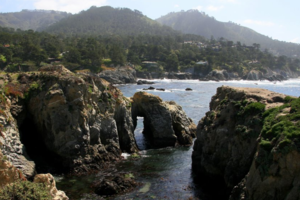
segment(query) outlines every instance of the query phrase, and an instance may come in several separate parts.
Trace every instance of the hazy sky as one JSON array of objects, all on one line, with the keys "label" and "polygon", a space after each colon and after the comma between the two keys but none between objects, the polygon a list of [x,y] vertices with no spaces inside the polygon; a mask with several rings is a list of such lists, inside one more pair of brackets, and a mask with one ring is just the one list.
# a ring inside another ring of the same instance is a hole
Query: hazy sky
[{"label": "hazy sky", "polygon": [[196,9],[204,12],[210,16],[214,16],[216,20],[226,22],[231,21],[250,28],[260,33],[268,36],[274,39],[290,42],[300,43],[300,9],[300,0],[213,0],[131,0],[0,0],[0,12],[4,13],[21,11],[23,9],[40,9],[65,11],[73,13],[77,13],[94,5],[98,7],[100,6],[109,5],[113,7],[126,7],[132,9],[136,9],[140,11],[145,15],[153,19],[156,19],[170,12],[175,12],[183,10]]}]

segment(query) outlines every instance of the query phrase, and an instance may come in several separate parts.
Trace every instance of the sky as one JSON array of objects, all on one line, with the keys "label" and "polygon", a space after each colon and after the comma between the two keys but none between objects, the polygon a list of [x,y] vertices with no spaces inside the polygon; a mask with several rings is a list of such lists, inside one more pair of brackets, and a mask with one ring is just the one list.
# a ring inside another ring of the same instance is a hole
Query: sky
[{"label": "sky", "polygon": [[300,18],[300,0],[294,0],[216,0],[135,0],[0,0],[0,13],[14,12],[18,12],[24,9],[39,9],[63,11],[69,12],[74,14],[87,9],[93,6],[99,7],[108,5],[117,8],[124,7],[140,11],[145,15],[152,19],[156,19],[171,12],[186,11],[192,9],[196,9],[209,15],[219,21],[226,22],[230,21],[252,29],[259,33],[281,41],[291,42],[300,44],[300,28],[299,24]]}]

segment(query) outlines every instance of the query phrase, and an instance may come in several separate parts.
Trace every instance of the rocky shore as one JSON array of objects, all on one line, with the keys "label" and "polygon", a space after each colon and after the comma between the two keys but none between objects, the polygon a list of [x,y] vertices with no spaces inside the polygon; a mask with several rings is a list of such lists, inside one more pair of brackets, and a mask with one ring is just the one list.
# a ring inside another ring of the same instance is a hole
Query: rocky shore
[{"label": "rocky shore", "polygon": [[112,84],[121,84],[136,83],[137,81],[136,75],[136,71],[132,68],[129,66],[124,66],[122,67],[118,67],[114,68],[111,70],[105,70],[99,73],[98,76],[101,78],[106,80]]},{"label": "rocky shore", "polygon": [[[108,82],[94,75],[80,74],[74,74],[62,66],[42,67],[39,72],[8,74],[2,74],[0,78],[2,82],[1,86],[2,90],[0,96],[1,103],[0,118],[1,129],[0,142],[0,148],[5,158],[27,179],[32,179],[39,171],[53,171],[57,173],[83,173],[96,170],[101,170],[106,164],[120,160],[122,152],[133,153],[138,151],[134,135],[134,131],[136,124],[136,116],[145,116],[145,132],[149,137],[154,145],[161,147],[180,145],[192,145],[192,139],[195,135],[196,126],[185,114],[181,107],[174,102],[164,102],[157,96],[143,92],[135,94],[131,99],[124,97],[120,90],[113,86]],[[46,163],[47,169],[43,168],[40,163]],[[116,183],[121,181],[117,178]]]},{"label": "rocky shore", "polygon": [[300,168],[300,146],[298,141],[300,132],[299,117],[299,98],[289,97],[263,89],[245,88],[238,88],[223,86],[217,89],[217,93],[212,98],[210,105],[210,110],[199,122],[197,129],[197,138],[194,144],[194,150],[192,156],[192,167],[196,183],[208,185],[215,194],[216,190],[220,191],[218,198],[235,200],[248,199],[299,199]]},{"label": "rocky shore", "polygon": [[252,70],[246,73],[229,72],[226,70],[213,70],[206,75],[194,73],[183,72],[179,73],[171,72],[170,73],[166,72],[160,72],[162,73],[154,72],[136,72],[137,79],[138,78],[147,79],[151,80],[152,79],[174,79],[183,80],[194,79],[198,79],[201,81],[215,81],[238,80],[253,80],[260,81],[258,80],[280,81],[287,80],[291,78],[298,78],[299,75],[290,71],[291,70],[280,70],[274,71],[270,69],[266,69],[264,73],[260,71],[256,70]]}]

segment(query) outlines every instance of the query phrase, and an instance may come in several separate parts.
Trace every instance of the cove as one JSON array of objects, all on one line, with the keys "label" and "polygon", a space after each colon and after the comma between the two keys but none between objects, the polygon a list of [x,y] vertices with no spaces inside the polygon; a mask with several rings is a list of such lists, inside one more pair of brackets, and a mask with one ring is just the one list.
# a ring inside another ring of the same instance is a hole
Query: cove
[{"label": "cove", "polygon": [[[148,149],[152,147],[144,146],[145,142],[142,134],[143,128],[143,119],[138,118],[138,123],[135,132],[135,136],[140,149],[141,158],[136,160],[126,160],[120,163],[117,167],[118,171],[133,172],[137,180],[143,184],[132,192],[121,196],[111,197],[115,199],[186,199],[190,198],[211,199],[215,198],[211,194],[207,193],[207,188],[194,184],[191,168],[191,159],[192,147],[187,147]],[[211,97],[216,93],[216,88],[225,85],[240,87],[259,87],[286,94],[296,96],[300,94],[300,82],[292,80],[274,84],[270,82],[259,82],[256,86],[254,82],[246,81],[211,82],[185,81],[155,80],[156,84],[152,86],[159,88],[165,87],[166,92],[158,91],[147,91],[159,96],[166,101],[173,100],[183,107],[183,109],[187,114],[197,124],[199,120],[203,117],[208,110]],[[90,192],[88,187],[87,189],[88,182],[98,178],[92,174],[91,176],[81,177],[76,178],[70,177],[71,179],[63,178],[58,179],[57,187],[62,190],[65,190],[71,199],[79,199],[83,198],[81,194]],[[121,85],[117,87],[121,89],[125,96],[130,97],[135,93],[142,90],[145,86],[131,85]],[[149,186],[149,190],[144,193],[139,191],[146,185]],[[184,91],[188,86],[194,90],[190,92]],[[73,189],[73,195],[69,195]]]}]

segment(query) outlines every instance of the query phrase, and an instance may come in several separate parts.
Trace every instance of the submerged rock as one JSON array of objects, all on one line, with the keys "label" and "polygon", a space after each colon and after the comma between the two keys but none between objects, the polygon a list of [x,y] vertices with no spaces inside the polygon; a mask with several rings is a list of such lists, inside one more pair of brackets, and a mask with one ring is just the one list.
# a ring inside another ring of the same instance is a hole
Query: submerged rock
[{"label": "submerged rock", "polygon": [[[289,122],[284,122],[283,120],[289,119],[290,111],[294,109],[293,107],[300,104],[299,99],[288,98],[284,95],[272,92],[264,89],[248,88],[237,88],[224,86],[217,89],[217,93],[212,98],[210,105],[210,110],[200,121],[197,128],[197,138],[194,144],[194,150],[192,156],[192,167],[195,177],[196,182],[204,182],[219,190],[225,190],[222,197],[224,199],[228,199],[231,193],[230,199],[234,200],[239,199],[299,199],[299,193],[295,192],[299,189],[300,177],[299,163],[300,159],[298,137],[291,130],[287,136],[285,132],[287,127],[293,126],[292,130],[300,130],[298,119],[293,124]],[[277,138],[272,134],[276,130],[271,127],[276,127]],[[284,142],[288,137],[290,142]],[[298,109],[292,112],[300,112]],[[283,142],[286,146],[282,146]]]},{"label": "submerged rock", "polygon": [[101,181],[94,183],[93,188],[95,188],[95,193],[99,195],[113,195],[125,193],[130,191],[139,185],[138,184],[132,177],[126,177],[126,175],[124,174],[118,174],[112,178],[106,177],[101,180]]},{"label": "submerged rock", "polygon": [[195,136],[195,125],[190,118],[188,118],[182,108],[173,101],[167,102],[163,102],[161,98],[157,96],[144,92],[136,92],[132,98],[132,114],[135,126],[137,122],[137,116],[141,116],[144,117],[144,134],[148,136],[151,140],[153,144],[158,147],[175,146],[177,143],[183,145],[191,145]]}]

